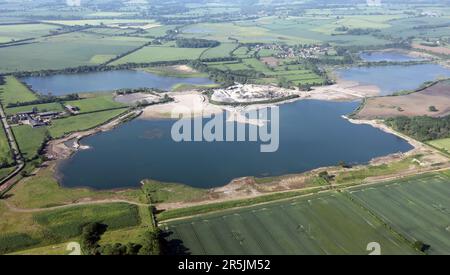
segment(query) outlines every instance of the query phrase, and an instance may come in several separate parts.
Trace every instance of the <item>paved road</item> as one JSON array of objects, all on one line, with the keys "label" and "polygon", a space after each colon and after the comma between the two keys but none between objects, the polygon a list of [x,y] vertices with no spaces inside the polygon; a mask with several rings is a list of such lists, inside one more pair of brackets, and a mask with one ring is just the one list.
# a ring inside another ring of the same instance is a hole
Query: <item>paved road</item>
[{"label": "paved road", "polygon": [[4,191],[9,189],[15,182],[11,179],[15,176],[24,168],[25,164],[23,157],[20,152],[19,148],[14,135],[11,128],[8,123],[5,113],[1,104],[0,105],[0,117],[2,125],[6,132],[9,144],[14,156],[15,161],[18,165],[16,169],[7,177],[0,182],[0,195]]}]

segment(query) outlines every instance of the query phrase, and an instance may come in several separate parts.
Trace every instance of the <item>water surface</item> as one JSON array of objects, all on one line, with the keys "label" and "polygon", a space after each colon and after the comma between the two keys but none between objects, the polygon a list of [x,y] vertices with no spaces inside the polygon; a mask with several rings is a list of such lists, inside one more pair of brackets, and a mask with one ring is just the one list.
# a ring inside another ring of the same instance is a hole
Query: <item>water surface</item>
[{"label": "water surface", "polygon": [[207,78],[185,78],[161,76],[147,72],[130,70],[118,70],[116,71],[96,72],[73,74],[64,74],[39,77],[26,77],[21,79],[27,84],[31,85],[34,90],[43,94],[52,94],[58,96],[75,93],[88,92],[95,92],[108,91],[126,88],[155,88],[165,90],[169,90],[174,86],[178,84],[205,85],[214,84],[214,82]]},{"label": "water surface", "polygon": [[406,90],[414,90],[420,87],[424,82],[437,80],[441,77],[450,77],[450,70],[442,66],[435,64],[422,64],[418,65],[413,65],[405,66],[401,65],[383,66],[361,67],[355,67],[343,69],[337,71],[339,77],[343,79],[357,82],[363,85],[374,85],[380,88],[381,92],[381,95],[389,95]]},{"label": "water surface", "polygon": [[402,62],[415,61],[419,61],[423,60],[423,59],[415,57],[412,56],[398,51],[377,51],[375,52],[362,52],[360,55],[361,59],[368,62]]},{"label": "water surface", "polygon": [[97,189],[103,189],[129,187],[138,187],[141,180],[148,178],[166,182],[176,182],[204,188],[223,186],[235,178],[246,176],[275,176],[292,173],[298,173],[325,166],[335,165],[342,161],[349,163],[365,163],[373,158],[387,155],[393,153],[409,151],[412,147],[402,139],[367,125],[355,125],[340,117],[354,110],[360,104],[356,102],[338,103],[306,100],[280,106],[280,147],[276,153],[260,153],[260,142],[215,142],[177,143],[172,140],[170,133],[173,121],[169,120],[144,120],[138,119],[123,125],[111,131],[98,134],[84,139],[81,143],[91,146],[90,150],[80,151],[60,165],[59,171],[63,185],[69,187],[87,186]]}]

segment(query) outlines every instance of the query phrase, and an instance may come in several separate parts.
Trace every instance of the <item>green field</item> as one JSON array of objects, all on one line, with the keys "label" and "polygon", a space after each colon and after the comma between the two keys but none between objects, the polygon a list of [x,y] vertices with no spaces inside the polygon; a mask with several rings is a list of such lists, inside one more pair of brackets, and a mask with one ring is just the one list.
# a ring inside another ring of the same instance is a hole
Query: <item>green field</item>
[{"label": "green field", "polygon": [[23,106],[10,108],[6,108],[5,112],[9,115],[17,114],[17,113],[29,111],[33,110],[33,108],[37,108],[38,113],[39,112],[44,112],[51,111],[60,112],[64,111],[64,110],[63,106],[59,103],[45,103],[47,104],[42,104]]},{"label": "green field", "polygon": [[29,247],[42,246],[72,240],[80,235],[83,226],[90,222],[102,222],[108,225],[108,229],[112,230],[136,226],[140,224],[140,219],[137,207],[132,205],[120,203],[113,203],[109,204],[80,206],[46,211],[35,213],[20,213],[8,211],[4,204],[0,204],[0,255]]},{"label": "green field", "polygon": [[39,225],[44,226],[53,238],[63,240],[80,235],[81,233],[82,226],[90,222],[101,222],[108,225],[108,229],[112,230],[117,229],[134,226],[140,224],[140,220],[137,207],[133,205],[119,203],[114,204],[108,204],[93,206],[79,206],[66,209],[55,210],[47,212],[35,214],[33,218]]},{"label": "green field", "polygon": [[111,65],[116,65],[128,63],[148,63],[165,61],[188,60],[193,60],[199,58],[201,54],[206,50],[202,48],[179,48],[168,46],[148,46],[122,58],[112,63]]},{"label": "green field", "polygon": [[28,125],[19,125],[21,126],[16,126],[12,128],[18,144],[20,150],[25,159],[30,160],[34,159],[38,154],[39,150],[41,149],[47,135],[48,131],[45,127],[37,128],[32,128]]},{"label": "green field", "polygon": [[7,137],[2,125],[0,123],[0,167],[6,165],[13,163],[12,154],[10,147]]},{"label": "green field", "polygon": [[430,144],[432,146],[437,148],[447,153],[448,154],[450,154],[450,138],[446,138],[448,139],[444,139],[429,141],[428,144]]},{"label": "green field", "polygon": [[408,179],[370,187],[362,187],[354,189],[350,192],[351,196],[355,198],[366,207],[370,209],[396,230],[408,238],[413,241],[420,241],[430,246],[429,254],[447,254],[450,249],[449,227],[450,223],[450,177],[440,174],[430,174],[428,175],[415,177]]},{"label": "green field", "polygon": [[51,136],[55,138],[61,137],[66,134],[74,132],[79,131],[87,130],[102,124],[118,116],[126,111],[126,109],[119,109],[117,110],[112,110],[86,114],[82,114],[66,118],[53,120],[51,125],[48,128]]},{"label": "green field", "polygon": [[41,24],[22,24],[18,25],[0,25],[0,43],[10,42],[25,39],[38,37],[49,34],[51,30],[53,31],[59,28],[53,25]]},{"label": "green field", "polygon": [[96,94],[95,96],[82,99],[74,101],[68,101],[64,103],[70,105],[80,108],[80,113],[86,113],[99,111],[112,109],[119,108],[125,108],[126,105],[115,101],[113,94]]},{"label": "green field", "polygon": [[449,204],[450,188],[450,173],[434,173],[411,177],[403,180],[351,188],[341,193],[331,192],[306,196],[281,202],[277,202],[235,210],[223,210],[217,213],[202,215],[175,221],[163,222],[160,226],[170,233],[169,240],[182,240],[181,248],[188,248],[188,252],[194,254],[366,254],[366,245],[370,242],[378,242],[381,246],[382,254],[414,254],[421,253],[413,248],[413,244],[419,241],[430,246],[426,254],[446,254],[450,248],[450,240],[448,236],[450,220]]},{"label": "green field", "polygon": [[11,173],[14,171],[15,167],[10,167],[8,168],[0,168],[0,180],[6,177]]},{"label": "green field", "polygon": [[171,222],[167,225],[171,240],[182,240],[182,244],[193,254],[244,254],[249,255],[286,254],[370,254],[365,250],[370,242],[377,242],[381,244],[383,254],[412,254],[416,253],[408,244],[392,233],[362,208],[357,207],[344,196],[337,193],[332,193],[328,195],[315,195],[302,198],[239,210],[228,211],[218,214],[207,215],[180,221]]},{"label": "green field", "polygon": [[211,48],[207,50],[202,54],[200,58],[203,59],[212,58],[229,57],[231,52],[237,47],[237,44],[231,43],[221,43],[221,45],[217,47]]},{"label": "green field", "polygon": [[33,93],[23,84],[14,77],[12,76],[6,76],[5,79],[6,82],[5,85],[0,86],[0,99],[5,109],[9,103],[26,102],[36,100],[37,96]]},{"label": "green field", "polygon": [[[63,69],[63,68],[97,64],[99,61],[99,56],[115,56],[127,52],[140,46],[147,42],[145,39],[133,37],[119,37],[106,36],[84,33],[71,33],[40,39],[30,44],[4,48],[0,48],[0,72],[35,71],[46,69]],[[104,57],[101,61],[105,61]]]}]

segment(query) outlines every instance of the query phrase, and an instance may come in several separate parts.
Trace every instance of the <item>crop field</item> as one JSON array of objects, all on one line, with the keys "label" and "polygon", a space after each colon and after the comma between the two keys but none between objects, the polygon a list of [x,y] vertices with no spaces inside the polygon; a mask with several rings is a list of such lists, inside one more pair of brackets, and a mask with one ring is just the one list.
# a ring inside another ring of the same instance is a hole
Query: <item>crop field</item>
[{"label": "crop field", "polygon": [[182,240],[181,246],[188,248],[188,253],[195,254],[248,254],[252,255],[281,254],[370,254],[366,249],[368,244],[372,242],[378,242],[382,248],[382,254],[416,254],[410,245],[391,232],[365,210],[356,206],[343,195],[336,193],[324,195],[316,195],[244,209],[223,212],[219,214],[206,215],[179,221],[170,222],[166,225],[161,225],[170,233],[169,240]]},{"label": "crop field", "polygon": [[443,174],[430,174],[428,175],[415,177],[404,180],[391,182],[386,184],[369,187],[362,187],[353,189],[350,193],[359,202],[380,217],[393,228],[412,241],[420,241],[430,246],[428,253],[433,254],[448,254],[450,247],[450,240],[449,236],[450,224],[450,181],[450,176]]},{"label": "crop field", "polygon": [[220,43],[222,44],[217,47],[211,48],[207,50],[202,54],[200,58],[203,59],[212,58],[229,57],[231,52],[235,49],[237,48],[237,44],[231,43]]},{"label": "crop field", "polygon": [[448,139],[444,139],[429,141],[428,143],[433,146],[444,151],[449,154],[450,154],[450,138],[446,138]]},{"label": "crop field", "polygon": [[85,19],[83,20],[50,20],[44,21],[49,23],[70,26],[82,26],[87,25],[98,26],[103,25],[110,26],[121,25],[134,27],[132,26],[145,26],[151,24],[153,25],[156,24],[154,20],[148,19],[92,19]]},{"label": "crop field", "polygon": [[337,33],[335,29],[342,26],[350,28],[369,28],[383,30],[390,28],[389,20],[401,18],[397,15],[390,16],[348,16],[337,19],[318,17],[291,17],[287,18],[267,17],[262,18],[252,21],[244,21],[240,22],[216,24],[210,23],[203,23],[191,25],[182,29],[182,35],[186,37],[197,37],[207,39],[217,40],[223,42],[230,42],[230,38],[235,39],[242,43],[263,43],[280,42],[290,44],[308,44],[326,42],[338,45],[358,45],[362,46],[387,44],[390,41],[369,35],[350,35],[343,33]]},{"label": "crop field", "polygon": [[[12,76],[6,76],[5,79],[6,82],[5,85],[0,86],[0,100],[5,108],[6,108],[9,103],[26,102],[36,100],[37,96],[32,92],[23,84],[14,77]],[[5,112],[9,112],[6,109]]]},{"label": "crop field", "polygon": [[65,239],[77,236],[81,233],[81,227],[86,223],[98,221],[107,224],[110,230],[128,227],[138,225],[140,221],[138,210],[136,206],[127,204],[117,203],[116,204],[92,206],[82,206],[40,213],[34,215],[34,219],[39,225],[44,226],[48,229],[50,234],[58,238]]},{"label": "crop field", "polygon": [[148,46],[122,58],[112,63],[111,65],[116,65],[128,63],[147,63],[165,61],[188,60],[193,60],[199,58],[200,56],[206,49],[200,48],[178,48],[170,46]]},{"label": "crop field", "polygon": [[65,209],[53,210],[36,213],[18,213],[9,211],[4,204],[0,204],[0,253],[3,254],[27,247],[40,246],[67,241],[80,235],[82,228],[86,223],[99,221],[107,224],[109,230],[120,229],[135,226],[140,224],[140,219],[137,207],[128,204],[118,203],[88,206],[78,206]]},{"label": "crop field", "polygon": [[20,24],[16,25],[0,25],[0,43],[5,43],[25,39],[38,37],[49,34],[51,30],[52,31],[58,29],[58,27],[53,25],[41,24]]},{"label": "crop field", "polygon": [[115,56],[127,52],[140,46],[147,42],[145,39],[133,37],[119,37],[105,36],[83,33],[71,33],[40,39],[35,42],[19,46],[0,48],[0,72],[7,73],[19,71],[30,71],[46,69],[60,69],[98,63],[98,56]]}]

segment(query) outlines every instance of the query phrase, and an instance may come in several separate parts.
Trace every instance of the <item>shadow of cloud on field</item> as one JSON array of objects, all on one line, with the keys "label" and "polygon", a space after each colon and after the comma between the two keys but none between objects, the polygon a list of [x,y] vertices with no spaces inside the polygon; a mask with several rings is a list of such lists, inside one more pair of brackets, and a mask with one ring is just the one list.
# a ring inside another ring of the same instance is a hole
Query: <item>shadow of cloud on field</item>
[{"label": "shadow of cloud on field", "polygon": [[165,242],[165,254],[168,255],[191,255],[190,249],[184,246],[184,244],[182,240],[176,239],[170,239],[170,236],[174,234],[174,232],[170,231],[166,231],[162,233],[162,237],[164,238]]}]

